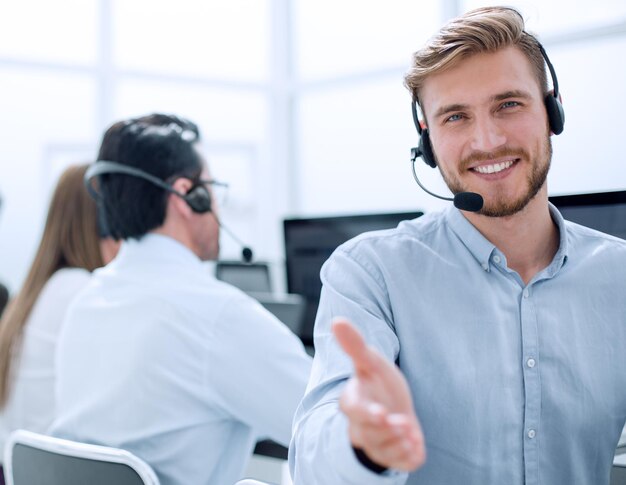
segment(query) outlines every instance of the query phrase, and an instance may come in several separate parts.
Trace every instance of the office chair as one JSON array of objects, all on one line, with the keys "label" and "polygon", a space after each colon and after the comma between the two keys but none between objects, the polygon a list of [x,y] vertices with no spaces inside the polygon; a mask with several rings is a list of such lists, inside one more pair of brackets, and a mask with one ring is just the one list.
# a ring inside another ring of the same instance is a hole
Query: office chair
[{"label": "office chair", "polygon": [[0,318],[9,300],[9,294],[8,290],[4,284],[0,283]]},{"label": "office chair", "polygon": [[[626,454],[619,454],[615,456],[613,464],[610,482],[610,485],[626,485]],[[618,450],[619,453],[619,447]]]},{"label": "office chair", "polygon": [[150,466],[130,452],[120,449],[71,441],[17,429],[10,435],[4,449],[4,472],[7,485],[159,485],[159,480]]},{"label": "office chair", "polygon": [[234,485],[272,485],[272,484],[254,479],[243,479],[239,481]]}]

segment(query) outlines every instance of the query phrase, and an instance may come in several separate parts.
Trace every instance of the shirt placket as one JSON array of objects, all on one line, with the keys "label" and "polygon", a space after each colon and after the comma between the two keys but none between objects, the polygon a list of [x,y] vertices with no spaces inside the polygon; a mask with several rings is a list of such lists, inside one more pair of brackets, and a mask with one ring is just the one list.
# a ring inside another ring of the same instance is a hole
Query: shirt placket
[{"label": "shirt placket", "polygon": [[538,352],[538,327],[533,295],[535,288],[529,285],[522,289],[520,301],[521,330],[522,342],[522,368],[524,387],[524,423],[523,438],[525,485],[539,485],[538,468],[538,449],[541,431],[540,426],[540,414],[541,392],[539,368],[540,364]]}]

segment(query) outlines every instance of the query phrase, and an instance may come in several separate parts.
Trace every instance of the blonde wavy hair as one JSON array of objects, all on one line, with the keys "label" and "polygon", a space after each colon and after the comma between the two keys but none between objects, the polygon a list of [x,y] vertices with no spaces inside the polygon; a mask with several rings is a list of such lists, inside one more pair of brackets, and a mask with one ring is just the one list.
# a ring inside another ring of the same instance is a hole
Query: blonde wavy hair
[{"label": "blonde wavy hair", "polygon": [[426,45],[414,54],[411,68],[405,75],[404,84],[411,93],[414,101],[420,104],[420,91],[426,79],[431,75],[442,72],[455,66],[462,60],[479,53],[492,53],[509,46],[515,46],[527,57],[535,73],[538,83],[545,95],[548,90],[546,69],[537,38],[524,30],[524,19],[518,11],[512,8],[497,6],[478,8],[452,20],[430,39]]}]

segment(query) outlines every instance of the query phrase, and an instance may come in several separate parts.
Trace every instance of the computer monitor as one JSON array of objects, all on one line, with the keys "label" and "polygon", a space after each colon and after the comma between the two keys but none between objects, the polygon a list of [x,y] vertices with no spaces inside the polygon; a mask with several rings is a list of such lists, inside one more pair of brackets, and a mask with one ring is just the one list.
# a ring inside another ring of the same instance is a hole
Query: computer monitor
[{"label": "computer monitor", "polygon": [[305,345],[313,345],[313,328],[321,291],[320,270],[323,264],[337,247],[346,241],[364,232],[395,227],[402,221],[419,217],[424,212],[405,212],[401,213],[390,213],[310,218],[290,218],[283,221],[286,264],[287,287],[288,292],[303,295],[306,301],[302,329],[299,336]]},{"label": "computer monitor", "polygon": [[258,262],[256,263],[244,263],[237,261],[217,261],[215,268],[215,274],[216,278],[232,285],[246,292],[272,292],[269,266],[267,263]]},{"label": "computer monitor", "polygon": [[618,191],[576,194],[552,196],[549,199],[559,210],[565,219],[621,238],[626,240],[626,190]]},{"label": "computer monitor", "polygon": [[250,293],[251,296],[261,303],[262,306],[275,316],[293,332],[298,336],[301,332],[306,302],[303,296],[295,294],[259,293]]}]

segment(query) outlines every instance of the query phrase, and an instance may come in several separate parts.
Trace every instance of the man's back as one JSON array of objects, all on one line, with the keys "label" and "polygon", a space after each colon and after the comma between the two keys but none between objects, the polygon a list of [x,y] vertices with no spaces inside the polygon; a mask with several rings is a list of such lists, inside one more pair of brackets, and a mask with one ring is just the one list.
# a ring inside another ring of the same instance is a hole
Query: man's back
[{"label": "man's back", "polygon": [[296,337],[257,304],[239,291],[212,278],[194,255],[172,239],[149,234],[139,242],[126,243],[118,258],[108,267],[94,275],[94,281],[81,295],[72,308],[59,342],[58,364],[59,382],[57,390],[58,412],[52,431],[54,435],[129,449],[152,465],[163,484],[202,483],[232,483],[239,478],[258,435],[267,435],[282,443],[288,443],[292,415],[304,390],[310,363]]}]

